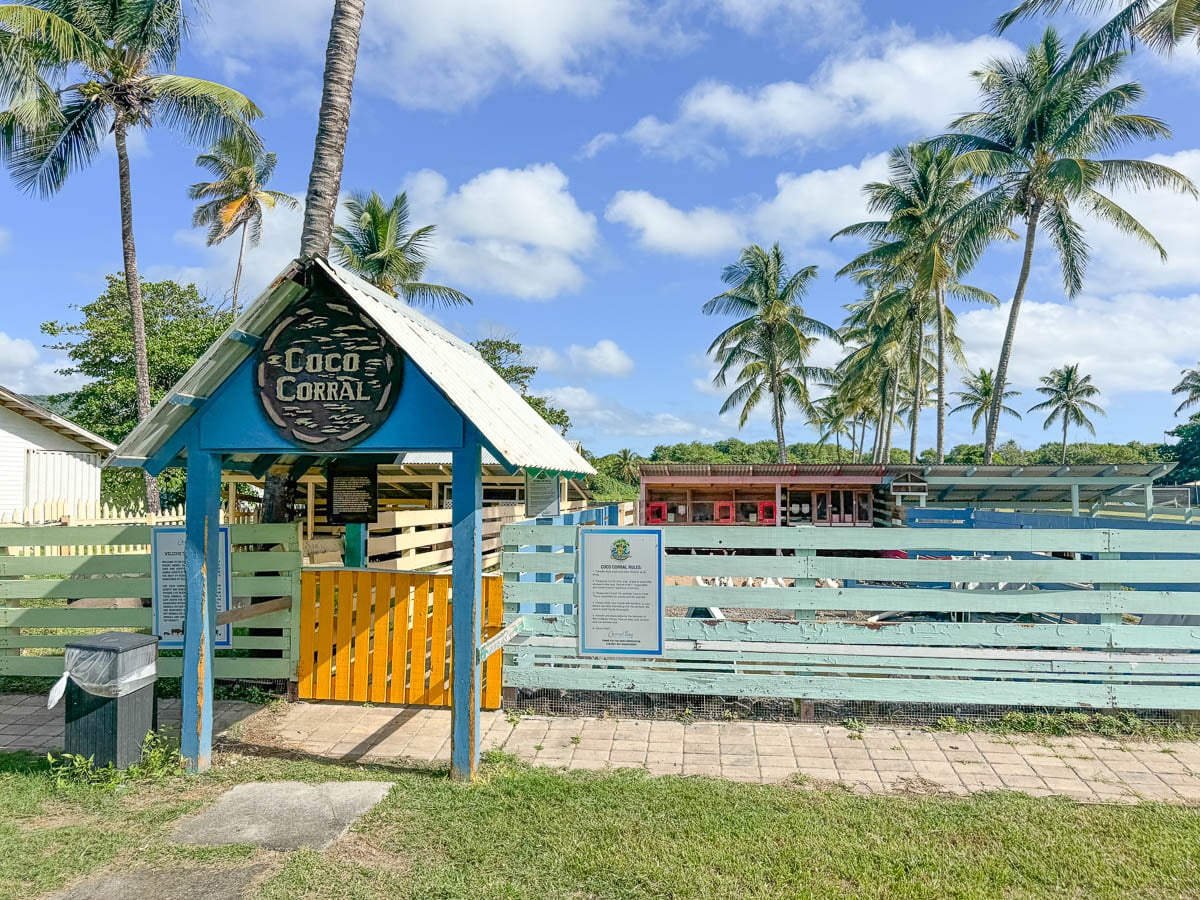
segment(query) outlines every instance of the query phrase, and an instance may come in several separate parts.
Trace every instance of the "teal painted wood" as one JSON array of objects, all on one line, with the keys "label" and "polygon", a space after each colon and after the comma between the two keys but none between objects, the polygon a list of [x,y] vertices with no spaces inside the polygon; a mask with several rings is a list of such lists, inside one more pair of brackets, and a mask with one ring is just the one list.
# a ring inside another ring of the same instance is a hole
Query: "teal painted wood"
[{"label": "teal painted wood", "polygon": [[917,560],[861,559],[829,557],[813,557],[808,560],[809,569],[801,574],[805,577],[878,581],[939,582],[980,582],[1039,583],[1084,582],[1200,584],[1200,560],[993,560],[973,559],[951,560],[929,559]]},{"label": "teal painted wood", "polygon": [[[9,635],[0,634],[0,648],[37,648],[62,649],[68,644],[81,638],[79,634],[61,634]],[[277,650],[289,650],[291,641],[285,632],[285,636],[261,636],[239,635],[234,637],[232,650],[266,649]]]},{"label": "teal painted wood", "polygon": [[[953,590],[900,588],[799,588],[719,587],[678,585],[666,587],[667,606],[795,610],[910,611],[1041,613],[1061,613],[1200,614],[1200,591],[1094,591],[1090,590],[1018,591]],[[505,603],[571,603],[574,585],[564,583],[505,582]]]},{"label": "teal painted wood", "polygon": [[1200,686],[1070,683],[1010,681],[808,676],[750,676],[742,674],[699,673],[678,674],[669,672],[613,669],[573,669],[505,667],[505,684],[513,687],[711,695],[883,701],[925,703],[967,703],[995,705],[1036,705],[1057,707],[1149,709],[1200,709]]},{"label": "teal painted wood", "polygon": [[[85,599],[150,598],[152,591],[152,578],[112,577],[108,578],[74,578],[55,580],[47,579],[0,581],[0,599]],[[238,597],[285,596],[291,593],[291,576],[242,576],[234,575],[232,587],[233,595]]]},{"label": "teal painted wood", "polygon": [[[815,527],[797,528],[779,528],[740,526],[665,526],[664,531],[667,547],[682,549],[804,549],[827,550],[923,550],[952,548],[958,552],[1132,552],[1197,553],[1197,535],[1193,532],[1169,530],[1069,529],[957,529],[953,528],[885,529]],[[511,525],[503,529],[503,542],[514,546],[574,544],[576,526],[545,526]]]},{"label": "teal painted wood", "polygon": [[[78,526],[24,526],[0,527],[0,547],[39,547],[116,545],[121,546],[148,546],[150,542],[150,525],[82,525]],[[299,524],[244,524],[231,526],[231,540],[233,545],[259,544],[282,544],[299,550]]]},{"label": "teal painted wood", "polygon": [[[287,659],[264,659],[217,657],[214,662],[215,670],[214,677],[220,679],[287,679],[290,667]],[[63,656],[0,656],[0,675],[30,677],[59,677],[63,671]],[[181,677],[183,657],[160,658],[158,668],[160,677]]]},{"label": "teal painted wood", "polygon": [[[1116,625],[1021,625],[966,623],[902,623],[882,624],[738,621],[667,618],[665,636],[672,640],[722,640],[923,646],[1108,648],[1117,649],[1195,649],[1200,646],[1200,627]],[[575,637],[577,624],[575,616],[524,614],[526,634]]]},{"label": "teal painted wood", "polygon": [[[132,554],[77,556],[17,557],[0,556],[0,576],[66,577],[112,575],[140,575],[149,576],[151,568],[150,555],[146,554]],[[259,552],[239,551],[232,553],[232,564],[235,575],[298,569],[301,563],[301,553],[292,551],[263,551]]]},{"label": "teal painted wood", "polygon": [[479,762],[481,747],[478,717],[481,693],[481,668],[476,649],[481,639],[482,605],[482,515],[483,493],[481,470],[482,444],[478,433],[468,425],[462,448],[453,452],[452,483],[454,502],[452,527],[455,549],[452,578],[453,601],[451,611],[453,643],[452,652],[451,774],[454,779],[463,782],[473,780]]},{"label": "teal painted wood", "polygon": [[[152,613],[151,609],[41,608],[0,607],[0,627],[37,628],[127,628],[148,629],[152,627]],[[288,612],[273,612],[239,623],[234,627],[276,628],[288,627],[290,621]]]}]

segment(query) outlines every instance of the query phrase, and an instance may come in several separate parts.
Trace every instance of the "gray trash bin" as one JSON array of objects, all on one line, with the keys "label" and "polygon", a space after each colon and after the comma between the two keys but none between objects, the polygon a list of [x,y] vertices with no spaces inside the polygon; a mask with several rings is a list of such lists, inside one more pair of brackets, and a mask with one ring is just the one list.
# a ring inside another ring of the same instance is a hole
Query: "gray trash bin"
[{"label": "gray trash bin", "polygon": [[157,637],[132,633],[111,632],[73,641],[65,646],[66,698],[64,752],[94,759],[94,764],[101,767],[112,763],[118,768],[125,768],[140,761],[142,745],[147,734],[157,727],[156,702]]}]

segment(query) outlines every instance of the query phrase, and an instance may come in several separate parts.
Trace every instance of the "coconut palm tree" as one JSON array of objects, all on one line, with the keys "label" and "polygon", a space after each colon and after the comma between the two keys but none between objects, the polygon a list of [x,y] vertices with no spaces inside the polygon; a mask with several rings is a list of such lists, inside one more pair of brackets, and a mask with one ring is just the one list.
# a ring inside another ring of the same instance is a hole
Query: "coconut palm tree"
[{"label": "coconut palm tree", "polygon": [[873,245],[838,272],[839,276],[871,269],[890,271],[895,280],[908,282],[914,294],[931,296],[935,302],[934,328],[937,341],[937,462],[944,462],[947,369],[946,296],[998,305],[994,295],[960,283],[989,243],[996,239],[1017,237],[1003,223],[1002,199],[993,195],[988,202],[977,202],[973,182],[962,174],[949,147],[935,148],[928,144],[913,144],[891,150],[888,181],[865,185],[869,211],[886,215],[886,219],[859,223],[840,230],[833,237],[852,235],[869,237]]},{"label": "coconut palm tree", "polygon": [[351,109],[352,89],[355,75],[361,27],[365,8],[365,0],[335,0],[326,52],[323,87],[313,159],[306,198],[301,240],[301,258],[328,257],[342,175]]},{"label": "coconut palm tree", "polygon": [[701,309],[706,315],[735,315],[739,319],[716,337],[708,349],[719,365],[713,384],[724,387],[732,374],[737,384],[722,406],[721,413],[739,410],[739,427],[743,427],[754,409],[768,399],[776,436],[779,462],[787,463],[787,445],[783,428],[789,404],[797,406],[806,416],[814,413],[808,386],[809,378],[830,378],[828,370],[807,365],[813,348],[819,337],[840,340],[835,329],[804,314],[802,302],[817,274],[817,266],[807,266],[791,272],[778,242],[768,249],[750,244],[741,253],[738,262],[726,266],[721,277],[728,289],[708,300]]},{"label": "coconut palm tree", "polygon": [[[984,422],[986,432],[988,418],[992,411],[993,392],[995,388],[994,371],[982,367],[978,372],[968,375],[964,380],[963,384],[966,390],[952,393],[962,402],[950,411],[950,414],[967,411],[972,412],[971,423],[973,432],[977,429],[981,421]],[[1020,420],[1021,416],[1018,412],[1002,403],[1000,407],[1002,413],[1006,413]],[[1011,390],[1005,392],[1004,400],[1018,396],[1021,391]]]},{"label": "coconut palm tree", "polygon": [[1043,426],[1046,430],[1059,419],[1062,423],[1062,452],[1061,461],[1065,466],[1067,459],[1068,426],[1074,425],[1083,428],[1094,436],[1095,428],[1086,413],[1091,412],[1103,415],[1105,411],[1089,399],[1100,394],[1099,389],[1092,384],[1091,375],[1080,375],[1078,363],[1053,369],[1050,374],[1041,378],[1041,386],[1036,390],[1047,397],[1045,401],[1030,408],[1028,412],[1041,411],[1050,411]]},{"label": "coconut palm tree", "polygon": [[[1074,214],[1081,209],[1156,250],[1165,261],[1166,252],[1146,227],[1103,192],[1113,189],[1167,188],[1196,196],[1194,184],[1178,171],[1150,161],[1105,158],[1108,153],[1139,138],[1151,139],[1170,136],[1169,128],[1159,119],[1129,113],[1145,93],[1139,83],[1112,84],[1126,54],[1114,51],[1088,63],[1066,48],[1054,29],[1049,28],[1021,59],[993,60],[975,74],[982,91],[982,110],[958,118],[950,127],[955,132],[936,140],[960,153],[959,164],[990,186],[980,198],[983,204],[1003,199],[1011,221],[1019,221],[1025,228],[1024,250],[995,377],[994,409],[1002,402],[1021,305],[1031,268],[1038,230],[1044,227],[1056,251],[1066,293],[1073,298],[1081,289],[1089,254],[1083,227]],[[983,460],[990,463],[994,451],[999,414],[990,416]]]},{"label": "coconut palm tree", "polygon": [[639,466],[641,458],[637,453],[629,449],[621,449],[616,455],[615,475],[621,481],[631,484],[636,483],[640,477]]},{"label": "coconut palm tree", "polygon": [[1195,368],[1182,370],[1182,379],[1172,390],[1172,395],[1183,395],[1184,399],[1176,409],[1175,414],[1177,415],[1187,408],[1200,402],[1200,364]]},{"label": "coconut palm tree", "polygon": [[[135,244],[128,137],[132,131],[162,125],[182,132],[187,139],[205,146],[234,133],[253,143],[258,140],[248,124],[262,113],[241,93],[219,84],[173,72],[188,25],[182,0],[40,0],[36,3],[0,4],[0,83],[0,98],[8,102],[0,114],[0,159],[6,160],[20,189],[48,196],[60,191],[71,174],[93,162],[111,132],[116,147],[124,270],[132,317],[139,419],[149,415],[151,403],[144,316]],[[154,512],[159,508],[157,483],[147,474],[147,507]]]},{"label": "coconut palm tree", "polygon": [[841,439],[844,435],[852,441],[851,453],[853,457],[853,442],[855,437],[850,412],[843,404],[842,399],[836,391],[814,403],[814,414],[811,422],[819,430],[818,445],[822,445],[833,439],[837,450],[837,460],[842,462],[842,452]]},{"label": "coconut palm tree", "polygon": [[369,194],[355,193],[345,200],[343,207],[347,224],[334,228],[332,254],[335,260],[380,289],[394,296],[402,296],[411,303],[451,306],[472,304],[472,300],[457,290],[440,285],[424,283],[420,280],[428,263],[426,250],[436,226],[428,225],[409,231],[409,212],[406,194],[401,192],[388,205],[376,191]]},{"label": "coconut palm tree", "polygon": [[1002,32],[1017,21],[1041,13],[1052,14],[1064,9],[1084,13],[1116,9],[1114,17],[1095,31],[1091,42],[1092,52],[1102,54],[1141,41],[1157,52],[1167,54],[1191,39],[1200,49],[1200,4],[1195,0],[1026,0],[996,21],[997,30]]},{"label": "coconut palm tree", "polygon": [[197,165],[211,173],[215,180],[193,184],[187,193],[190,199],[203,201],[193,213],[193,226],[208,228],[207,246],[213,246],[240,232],[240,243],[231,299],[232,314],[237,317],[239,288],[247,244],[257,246],[261,240],[263,212],[278,206],[287,209],[296,209],[298,201],[287,193],[266,189],[277,162],[276,154],[265,152],[262,148],[235,135],[222,137],[207,153],[199,155],[196,160]]}]

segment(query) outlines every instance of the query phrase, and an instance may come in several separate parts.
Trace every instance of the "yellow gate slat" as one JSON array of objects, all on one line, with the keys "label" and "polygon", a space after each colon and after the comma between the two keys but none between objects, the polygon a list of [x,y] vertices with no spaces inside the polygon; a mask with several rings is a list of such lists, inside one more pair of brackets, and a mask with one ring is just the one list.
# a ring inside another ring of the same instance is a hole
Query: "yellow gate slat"
[{"label": "yellow gate slat", "polygon": [[388,691],[388,702],[396,704],[405,703],[407,696],[407,656],[411,626],[410,609],[412,600],[413,580],[410,576],[400,577],[393,578],[394,590],[394,597],[391,652],[390,657],[391,678]]},{"label": "yellow gate slat", "polygon": [[[330,699],[332,695],[332,667],[334,647],[335,621],[334,598],[335,572],[322,572],[314,579],[318,585],[317,593],[318,603],[317,659],[312,699]],[[302,580],[312,576],[317,573],[302,573]]]},{"label": "yellow gate slat", "polygon": [[369,682],[371,671],[369,654],[372,594],[371,573],[364,571],[355,572],[354,583],[354,615],[351,672],[351,699],[356,702],[366,702],[369,697]]},{"label": "yellow gate slat", "polygon": [[412,611],[412,626],[410,636],[410,679],[408,695],[408,704],[426,704],[427,650],[427,622],[429,611],[430,576],[416,578],[414,586],[414,593]]},{"label": "yellow gate slat", "polygon": [[391,603],[395,587],[393,579],[381,574],[373,574],[373,602],[371,648],[371,681],[370,698],[373,703],[383,703],[387,701],[387,677],[390,642],[389,627]]},{"label": "yellow gate slat", "polygon": [[434,579],[433,590],[433,606],[430,635],[429,687],[426,703],[432,706],[442,706],[447,704],[446,689],[447,668],[446,664],[449,639],[447,624],[449,612],[449,579],[443,577]]},{"label": "yellow gate slat", "polygon": [[316,662],[317,596],[317,578],[302,578],[301,593],[299,656],[297,667],[298,692],[301,697],[313,697]]}]

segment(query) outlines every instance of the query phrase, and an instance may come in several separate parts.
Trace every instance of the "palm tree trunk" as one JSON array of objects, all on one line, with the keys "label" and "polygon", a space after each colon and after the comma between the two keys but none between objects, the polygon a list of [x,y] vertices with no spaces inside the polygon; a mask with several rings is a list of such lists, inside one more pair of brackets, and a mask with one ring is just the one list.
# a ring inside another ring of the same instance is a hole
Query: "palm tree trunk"
[{"label": "palm tree trunk", "polygon": [[784,464],[788,462],[788,456],[783,424],[783,400],[780,392],[775,392],[773,398],[773,403],[774,409],[773,416],[776,433],[777,442],[778,458],[779,463]]},{"label": "palm tree trunk", "polygon": [[937,351],[938,361],[937,384],[937,421],[936,460],[939,465],[945,462],[945,429],[947,409],[946,398],[946,387],[947,375],[945,345],[946,317],[945,294],[944,288],[940,284],[935,291],[938,310],[937,333]]},{"label": "palm tree trunk", "polygon": [[923,323],[918,327],[914,365],[913,403],[910,418],[910,462],[915,462],[917,458],[918,444],[919,418],[922,406],[922,357],[924,338],[924,327]]},{"label": "palm tree trunk", "polygon": [[898,366],[892,381],[890,401],[888,405],[886,440],[882,461],[885,465],[891,462],[891,452],[893,445],[893,438],[896,413],[899,397],[899,370]]},{"label": "palm tree trunk", "polygon": [[[139,277],[133,226],[133,212],[130,169],[127,145],[127,124],[119,120],[114,127],[118,163],[123,259],[126,285],[131,314],[133,336],[137,409],[139,422],[148,417],[151,411],[151,399],[144,309]],[[160,510],[160,495],[156,479],[148,472],[144,472],[147,513],[157,514]]]},{"label": "palm tree trunk", "polygon": [[987,438],[984,451],[984,463],[991,465],[997,436],[1000,411],[1007,384],[1007,370],[1012,351],[1020,308],[1031,268],[1041,204],[1035,201],[1029,212],[1026,222],[1027,228],[1022,265],[1011,306],[1007,326],[996,373],[991,415],[988,422]]},{"label": "palm tree trunk", "polygon": [[244,256],[247,244],[247,236],[248,222],[243,222],[241,229],[241,237],[237,265],[233,283],[231,305],[232,316],[236,320],[238,312],[238,298],[240,281],[243,273],[243,268]]},{"label": "palm tree trunk", "polygon": [[889,373],[884,373],[880,387],[880,402],[879,411],[874,438],[873,455],[873,462],[878,463],[882,460],[884,423],[887,415],[887,403],[889,384]]},{"label": "palm tree trunk", "polygon": [[1068,430],[1068,422],[1065,413],[1064,414],[1061,465],[1065,466],[1067,462]]},{"label": "palm tree trunk", "polygon": [[300,252],[302,257],[327,257],[329,250],[342,174],[351,108],[352,93],[365,0],[335,0],[326,55],[322,96],[313,162],[307,194]]}]

